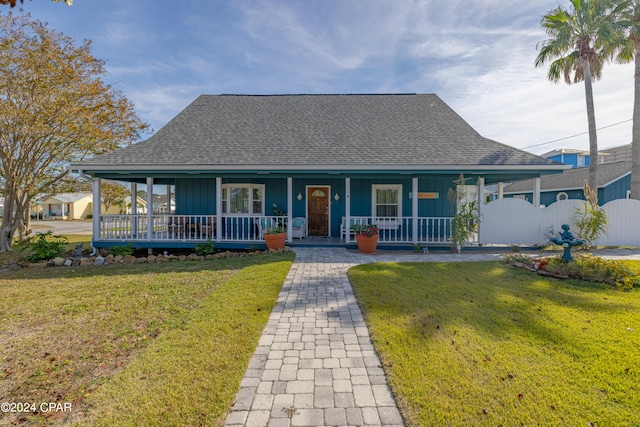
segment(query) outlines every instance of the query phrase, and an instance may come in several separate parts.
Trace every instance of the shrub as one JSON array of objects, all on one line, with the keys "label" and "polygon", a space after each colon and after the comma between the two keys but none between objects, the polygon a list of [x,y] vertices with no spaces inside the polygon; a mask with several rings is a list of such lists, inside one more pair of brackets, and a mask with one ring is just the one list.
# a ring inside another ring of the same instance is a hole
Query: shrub
[{"label": "shrub", "polygon": [[575,215],[574,219],[579,229],[578,236],[585,240],[590,247],[607,231],[608,219],[606,211],[598,205],[596,190],[591,189],[585,182],[584,191],[586,199],[583,209],[578,208]]},{"label": "shrub", "polygon": [[124,256],[133,255],[134,251],[131,244],[129,244],[125,246],[118,246],[112,247],[108,249],[108,254],[115,256]]},{"label": "shrub", "polygon": [[533,257],[520,253],[514,253],[507,255],[503,256],[502,261],[503,263],[510,264],[520,263],[529,266],[533,267]]},{"label": "shrub", "polygon": [[196,255],[200,256],[204,256],[214,254],[215,252],[215,246],[214,242],[210,239],[209,238],[206,242],[197,244],[195,250]]},{"label": "shrub", "polygon": [[32,236],[20,242],[16,246],[16,248],[23,253],[27,261],[32,262],[47,260],[58,257],[64,254],[66,250],[67,238],[63,236],[53,235],[51,230],[46,232]]},{"label": "shrub", "polygon": [[611,260],[587,254],[576,257],[573,262],[566,263],[560,256],[549,259],[546,270],[552,273],[559,274],[588,281],[600,282],[608,284],[619,290],[630,290],[636,287],[640,287],[640,278],[628,267],[620,260]]}]

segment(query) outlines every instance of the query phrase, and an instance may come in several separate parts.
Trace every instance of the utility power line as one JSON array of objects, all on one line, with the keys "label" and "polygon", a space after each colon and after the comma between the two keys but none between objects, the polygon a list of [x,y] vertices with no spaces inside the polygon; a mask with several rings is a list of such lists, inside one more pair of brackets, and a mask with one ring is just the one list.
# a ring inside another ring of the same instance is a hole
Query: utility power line
[{"label": "utility power line", "polygon": [[[541,146],[550,144],[552,143],[561,141],[588,134],[588,132],[585,132],[577,134],[557,139],[545,142],[524,147],[521,149],[527,149]],[[632,119],[627,119],[629,120],[626,120],[609,125],[598,128],[595,130],[600,130],[608,128],[632,121]]]}]

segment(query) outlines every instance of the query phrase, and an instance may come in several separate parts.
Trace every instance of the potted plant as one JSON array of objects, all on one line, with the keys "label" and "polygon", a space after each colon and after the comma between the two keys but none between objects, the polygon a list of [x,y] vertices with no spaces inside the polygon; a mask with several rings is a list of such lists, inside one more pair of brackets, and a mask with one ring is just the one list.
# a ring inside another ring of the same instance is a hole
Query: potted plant
[{"label": "potted plant", "polygon": [[285,245],[286,235],[285,229],[281,226],[267,227],[264,233],[264,239],[268,249],[270,250],[273,249],[275,250],[284,248]]},{"label": "potted plant", "polygon": [[379,227],[375,224],[355,224],[350,227],[354,232],[359,251],[364,253],[371,254],[375,253],[378,241],[379,235]]}]

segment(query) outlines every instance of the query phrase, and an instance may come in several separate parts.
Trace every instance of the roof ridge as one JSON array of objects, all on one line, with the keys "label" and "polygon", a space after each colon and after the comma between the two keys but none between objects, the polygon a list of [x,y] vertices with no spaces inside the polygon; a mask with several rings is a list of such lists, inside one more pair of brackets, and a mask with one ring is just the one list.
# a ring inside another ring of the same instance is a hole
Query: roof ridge
[{"label": "roof ridge", "polygon": [[[309,94],[305,93],[293,94],[223,94],[203,94],[203,96],[227,96],[231,97],[235,96],[240,97],[282,97],[289,96],[287,97],[300,96],[414,96],[419,94],[415,93],[408,92],[406,93],[337,93],[333,94],[331,93]],[[424,94],[427,95],[436,95],[434,94]]]}]

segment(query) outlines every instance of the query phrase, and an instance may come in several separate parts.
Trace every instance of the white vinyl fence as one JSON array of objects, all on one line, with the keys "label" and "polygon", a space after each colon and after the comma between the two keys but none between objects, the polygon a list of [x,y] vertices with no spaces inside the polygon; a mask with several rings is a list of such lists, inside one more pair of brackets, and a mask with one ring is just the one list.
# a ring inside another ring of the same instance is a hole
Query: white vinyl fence
[{"label": "white vinyl fence", "polygon": [[[514,198],[506,198],[493,201],[481,207],[481,218],[479,244],[534,244],[539,245],[548,243],[548,238],[553,230],[556,238],[562,224],[569,224],[574,235],[578,236],[578,228],[575,224],[574,218],[578,209],[584,209],[584,200],[567,200],[559,201],[544,208],[537,208],[527,201]],[[629,199],[620,199],[609,202],[603,206],[608,216],[608,225],[606,234],[597,241],[597,245],[608,246],[640,246],[640,201]]]}]

